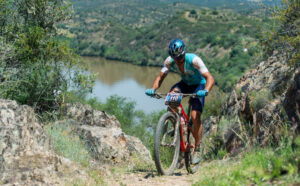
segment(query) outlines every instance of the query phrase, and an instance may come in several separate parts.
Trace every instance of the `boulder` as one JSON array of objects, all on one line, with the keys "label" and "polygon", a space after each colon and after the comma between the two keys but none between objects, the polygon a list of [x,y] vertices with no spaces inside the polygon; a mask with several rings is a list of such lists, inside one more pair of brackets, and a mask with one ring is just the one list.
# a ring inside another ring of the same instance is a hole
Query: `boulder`
[{"label": "boulder", "polygon": [[107,164],[117,164],[126,162],[128,163],[137,157],[143,160],[148,163],[153,163],[150,152],[142,143],[138,138],[131,136],[125,134],[121,129],[119,121],[113,116],[108,115],[104,112],[95,110],[88,106],[77,103],[75,104],[67,104],[65,107],[65,114],[70,120],[66,122],[73,124],[76,129],[77,133],[80,137],[86,144],[91,154],[94,158],[102,163]]},{"label": "boulder", "polygon": [[104,111],[100,111],[92,109],[92,107],[88,105],[84,105],[79,103],[74,103],[76,104],[66,104],[64,107],[63,115],[67,117],[75,120],[79,122],[79,124],[84,125],[94,126],[105,127],[119,127],[121,126],[119,122],[116,118],[115,116],[106,114]]},{"label": "boulder", "polygon": [[14,101],[0,99],[0,184],[15,185],[62,185],[70,183],[76,180],[82,180],[87,183],[93,183],[87,174],[79,166],[67,159],[57,155],[52,150],[48,139],[44,132],[42,127],[36,118],[34,111],[31,107],[24,105],[20,106]]}]

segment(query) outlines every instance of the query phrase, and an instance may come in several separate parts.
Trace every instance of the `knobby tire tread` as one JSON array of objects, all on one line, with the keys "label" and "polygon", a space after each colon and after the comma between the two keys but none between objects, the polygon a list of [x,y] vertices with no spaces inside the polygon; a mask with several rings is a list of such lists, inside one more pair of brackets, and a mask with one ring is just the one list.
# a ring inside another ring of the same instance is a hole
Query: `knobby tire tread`
[{"label": "knobby tire tread", "polygon": [[176,167],[178,161],[180,148],[180,144],[179,131],[178,132],[176,137],[175,135],[173,136],[177,138],[176,143],[175,150],[172,163],[170,167],[166,170],[162,167],[160,160],[159,148],[160,146],[160,135],[164,127],[165,121],[170,118],[172,118],[175,122],[177,121],[173,113],[172,112],[168,112],[161,116],[161,117],[156,128],[154,146],[154,154],[155,164],[159,174],[162,175],[172,175]]}]

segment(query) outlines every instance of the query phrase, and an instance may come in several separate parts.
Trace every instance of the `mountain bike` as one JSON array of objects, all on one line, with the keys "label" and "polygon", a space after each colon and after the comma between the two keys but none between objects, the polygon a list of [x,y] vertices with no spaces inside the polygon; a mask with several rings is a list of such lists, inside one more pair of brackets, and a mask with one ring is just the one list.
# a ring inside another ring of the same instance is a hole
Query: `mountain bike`
[{"label": "mountain bike", "polygon": [[[189,174],[190,173],[194,173],[199,169],[200,163],[196,164],[192,164],[192,159],[191,157],[195,147],[193,144],[194,140],[192,133],[193,132],[192,127],[193,123],[190,117],[191,109],[191,99],[198,96],[195,94],[181,94],[183,93],[164,94],[156,93],[155,97],[159,99],[165,97],[165,104],[168,105],[168,111],[162,115],[156,127],[154,143],[154,154],[155,164],[159,174],[164,175],[171,175],[174,171],[178,162],[180,152],[184,154],[184,158],[185,166]],[[186,115],[186,113],[181,103],[182,97],[189,97],[188,107],[188,111]]]}]

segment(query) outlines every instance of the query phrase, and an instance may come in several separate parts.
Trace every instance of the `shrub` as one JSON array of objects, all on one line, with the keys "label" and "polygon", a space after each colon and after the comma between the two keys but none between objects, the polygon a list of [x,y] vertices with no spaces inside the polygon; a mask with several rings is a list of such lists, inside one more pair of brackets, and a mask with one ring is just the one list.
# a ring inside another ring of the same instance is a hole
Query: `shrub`
[{"label": "shrub", "polygon": [[55,150],[56,151],[63,156],[73,161],[80,163],[85,166],[89,165],[89,161],[90,157],[84,143],[80,140],[79,136],[73,134],[74,132],[71,125],[70,126],[67,122],[64,122],[60,123],[50,124],[46,126],[46,132],[50,137],[50,138]]},{"label": "shrub", "polygon": [[214,87],[210,93],[208,94],[211,95],[207,97],[205,101],[205,105],[202,117],[204,119],[210,116],[216,116],[220,115],[222,110],[222,106],[223,106],[226,100],[226,94],[221,90],[217,87]]},{"label": "shrub", "polygon": [[0,75],[0,97],[7,99],[12,99],[17,101],[21,104],[26,104],[34,107],[37,112],[52,111],[56,110],[60,104],[60,98],[67,90],[71,88],[86,92],[91,90],[93,80],[91,76],[84,75],[84,69],[81,68],[75,55],[66,42],[63,42],[58,39],[58,33],[55,25],[70,18],[71,13],[70,5],[67,1],[61,0],[18,0],[6,1],[0,0],[0,25],[2,25],[0,32],[0,42],[10,47],[8,49],[0,46],[0,52],[1,56],[0,61],[0,71],[6,72]]},{"label": "shrub", "polygon": [[249,93],[250,99],[251,100],[250,105],[254,112],[258,111],[263,108],[270,102],[272,97],[270,91],[269,91],[265,89],[262,89],[258,91],[253,91]]},{"label": "shrub", "polygon": [[216,10],[213,10],[212,13],[214,15],[218,15],[220,13]]},{"label": "shrub", "polygon": [[281,8],[277,8],[277,12],[275,12],[274,17],[279,22],[279,26],[273,27],[271,31],[266,32],[264,36],[261,40],[261,43],[264,51],[265,57],[271,55],[276,50],[278,50],[280,55],[286,57],[288,62],[291,66],[297,68],[300,64],[300,30],[299,32],[300,26],[300,0],[283,0]]}]

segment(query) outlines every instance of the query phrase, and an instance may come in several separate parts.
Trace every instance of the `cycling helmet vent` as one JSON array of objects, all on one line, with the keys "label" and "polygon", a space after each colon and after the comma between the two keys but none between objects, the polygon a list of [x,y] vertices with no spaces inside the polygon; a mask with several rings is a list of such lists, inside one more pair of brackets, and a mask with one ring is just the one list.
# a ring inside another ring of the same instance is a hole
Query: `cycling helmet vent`
[{"label": "cycling helmet vent", "polygon": [[175,39],[171,41],[169,45],[169,51],[168,51],[170,56],[173,58],[182,58],[185,54],[186,50],[185,45],[183,41],[179,39]]}]

